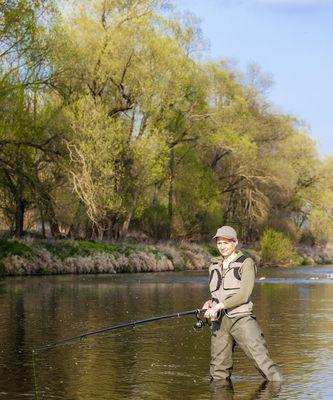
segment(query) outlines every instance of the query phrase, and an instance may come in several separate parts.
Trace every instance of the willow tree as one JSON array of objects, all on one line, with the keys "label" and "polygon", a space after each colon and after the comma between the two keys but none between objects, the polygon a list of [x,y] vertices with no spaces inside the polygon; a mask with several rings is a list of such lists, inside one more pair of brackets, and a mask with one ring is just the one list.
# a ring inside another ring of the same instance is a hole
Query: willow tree
[{"label": "willow tree", "polygon": [[61,180],[59,165],[64,156],[64,147],[62,143],[62,130],[56,122],[58,118],[57,111],[45,104],[39,109],[36,105],[36,97],[31,95],[26,89],[19,85],[15,88],[10,88],[11,95],[2,101],[2,108],[0,112],[0,184],[2,201],[1,206],[9,224],[16,235],[22,236],[24,229],[24,219],[27,211],[38,210],[40,218],[36,219],[42,222],[43,231],[45,235],[45,222],[49,223],[53,235],[59,236],[59,229],[57,221],[53,196],[54,190]]},{"label": "willow tree", "polygon": [[320,161],[320,164],[318,168],[313,168],[312,164],[306,165],[309,172],[311,169],[312,179],[316,182],[303,188],[302,192],[305,192],[307,200],[300,215],[300,222],[302,222],[301,240],[309,244],[321,244],[332,243],[333,239],[333,210],[332,206],[333,202],[333,187],[332,183],[333,171],[333,161],[332,156],[328,158]]},{"label": "willow tree", "polygon": [[[173,150],[175,146],[194,139],[191,129],[197,115],[198,91],[195,87],[196,64],[190,59],[166,22],[155,12],[160,2],[142,0],[138,2],[129,1],[120,4],[110,1],[97,1],[76,12],[59,37],[59,47],[65,51],[55,53],[53,60],[55,67],[59,72],[51,85],[67,107],[72,134],[68,141],[71,163],[69,171],[76,193],[88,210],[88,214],[100,238],[106,230],[111,238],[125,235],[132,216],[140,214],[146,205],[148,193],[157,198],[157,187],[168,179],[172,181]],[[172,208],[172,198],[168,203]],[[168,188],[171,198],[172,189]]]},{"label": "willow tree", "polygon": [[0,29],[0,86],[1,92],[0,103],[0,184],[2,191],[1,195],[3,209],[15,234],[21,236],[23,233],[25,212],[30,208],[39,208],[42,212],[47,211],[46,219],[52,219],[51,226],[55,226],[55,220],[49,191],[44,184],[46,176],[51,169],[52,157],[60,155],[54,142],[57,135],[51,132],[49,121],[46,110],[48,108],[43,98],[45,86],[51,74],[47,60],[49,44],[47,39],[56,22],[56,14],[51,1],[42,2],[17,0],[17,1],[3,1],[0,5],[1,24]]},{"label": "willow tree", "polygon": [[301,195],[301,188],[307,178],[307,170],[298,166],[297,160],[303,157],[304,163],[311,163],[316,171],[314,147],[309,143],[308,150],[292,144],[304,140],[297,127],[295,119],[275,112],[260,89],[243,83],[240,74],[231,69],[222,62],[207,65],[205,70],[208,77],[208,91],[210,110],[210,115],[206,122],[206,135],[200,146],[204,152],[207,166],[215,174],[217,191],[219,197],[220,213],[219,220],[223,223],[238,224],[245,240],[257,239],[263,228],[274,218],[278,219],[284,211],[286,220],[291,220],[291,203],[296,203],[296,198],[301,199],[302,206],[307,200]]},{"label": "willow tree", "polygon": [[[59,220],[66,229],[79,235],[115,239],[125,236],[133,218],[137,227],[156,237],[199,239],[222,223],[237,224],[243,231],[243,237],[252,240],[258,238],[265,226],[294,230],[296,236],[309,223],[317,211],[331,217],[325,196],[318,196],[318,187],[331,197],[322,184],[325,173],[314,147],[295,119],[276,112],[265,96],[268,80],[256,67],[251,67],[247,79],[224,62],[200,63],[194,54],[202,42],[197,25],[190,20],[185,23],[160,11],[165,2],[156,0],[98,0],[67,3],[62,19],[52,19],[44,7],[48,2],[18,1],[2,3],[9,5],[9,10],[0,7],[6,22],[0,29],[1,50],[0,171],[1,202],[18,235],[22,230],[24,213],[29,209],[38,209],[42,223],[49,220],[54,235],[59,234]],[[64,203],[71,204],[65,213]],[[82,221],[88,221],[87,225],[81,229]],[[282,227],[282,220],[291,227]]]}]

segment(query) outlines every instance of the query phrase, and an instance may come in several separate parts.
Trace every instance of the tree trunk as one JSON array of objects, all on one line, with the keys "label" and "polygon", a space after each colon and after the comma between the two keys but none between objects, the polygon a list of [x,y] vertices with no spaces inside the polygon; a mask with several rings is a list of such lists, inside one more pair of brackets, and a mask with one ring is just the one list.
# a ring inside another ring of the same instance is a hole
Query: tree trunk
[{"label": "tree trunk", "polygon": [[156,182],[154,186],[154,191],[153,202],[153,206],[157,206],[159,203],[159,192],[163,184],[163,181],[158,181],[160,182]]},{"label": "tree trunk", "polygon": [[168,236],[170,239],[172,235],[173,219],[174,209],[173,211],[174,191],[174,170],[175,166],[174,153],[174,148],[172,148],[170,152],[169,173],[169,181],[168,202],[168,207],[169,227],[169,231]]},{"label": "tree trunk", "polygon": [[57,221],[53,203],[50,194],[44,191],[42,195],[43,196],[45,211],[45,215],[49,223],[51,234],[56,239],[61,237],[62,236],[60,230],[59,225]]},{"label": "tree trunk", "polygon": [[123,239],[127,236],[129,227],[131,220],[133,212],[132,214],[132,212],[127,216],[126,217],[121,226],[119,235],[119,239]]},{"label": "tree trunk", "polygon": [[92,230],[90,239],[94,241],[98,240],[99,238],[99,230],[97,225],[96,224],[92,224]]},{"label": "tree trunk", "polygon": [[94,235],[94,228],[92,223],[91,222],[89,218],[86,218],[85,222],[83,235],[84,239],[92,239]]},{"label": "tree trunk", "polygon": [[105,229],[101,226],[98,226],[97,229],[98,236],[98,240],[101,241],[103,240],[104,236]]},{"label": "tree trunk", "polygon": [[14,232],[15,236],[22,237],[24,233],[24,217],[26,205],[26,202],[23,196],[24,189],[24,185],[22,179],[19,178],[16,186],[14,195],[15,197],[16,202],[15,207],[16,205],[15,212],[15,228]]},{"label": "tree trunk", "polygon": [[119,216],[118,216],[115,214],[109,214],[107,218],[106,238],[107,238],[108,241],[113,241],[118,239],[119,235]]},{"label": "tree trunk", "polygon": [[[133,204],[133,207],[125,218],[122,224],[120,231],[119,237],[120,239],[124,239],[127,236],[131,220],[135,210],[135,204]],[[134,203],[135,201],[135,200],[137,196],[134,197]]]},{"label": "tree trunk", "polygon": [[49,224],[52,237],[56,238],[57,239],[61,237],[62,236],[60,230],[58,222],[56,220],[55,215],[51,215],[53,216],[49,216]]},{"label": "tree trunk", "polygon": [[51,234],[56,239],[61,237],[62,236],[60,230],[58,222],[57,222],[55,213],[54,209],[53,204],[49,203],[49,208],[47,212],[48,220],[50,228]]},{"label": "tree trunk", "polygon": [[25,206],[25,202],[22,198],[18,199],[16,206],[15,217],[15,236],[22,237],[24,233],[24,220]]},{"label": "tree trunk", "polygon": [[46,237],[45,228],[45,221],[43,208],[41,205],[40,210],[41,221],[42,229],[42,237],[44,238]]}]

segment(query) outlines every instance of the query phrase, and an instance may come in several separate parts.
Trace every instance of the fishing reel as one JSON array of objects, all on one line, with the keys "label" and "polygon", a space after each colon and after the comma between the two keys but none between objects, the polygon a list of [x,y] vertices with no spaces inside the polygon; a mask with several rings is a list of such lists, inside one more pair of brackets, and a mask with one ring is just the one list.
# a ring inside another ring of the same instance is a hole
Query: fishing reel
[{"label": "fishing reel", "polygon": [[200,310],[197,310],[195,314],[196,318],[196,322],[193,325],[193,329],[197,331],[198,330],[202,329],[205,325],[209,325],[210,327],[210,323],[206,317],[205,321],[203,321],[200,317]]}]

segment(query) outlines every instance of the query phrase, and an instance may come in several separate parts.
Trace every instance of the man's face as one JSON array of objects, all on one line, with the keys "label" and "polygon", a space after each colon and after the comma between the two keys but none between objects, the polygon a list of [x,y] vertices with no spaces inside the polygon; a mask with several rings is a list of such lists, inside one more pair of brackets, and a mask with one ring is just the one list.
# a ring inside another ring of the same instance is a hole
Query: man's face
[{"label": "man's face", "polygon": [[225,258],[229,257],[235,250],[236,246],[237,246],[238,242],[237,240],[229,239],[221,237],[218,237],[216,240],[217,247],[222,256]]}]

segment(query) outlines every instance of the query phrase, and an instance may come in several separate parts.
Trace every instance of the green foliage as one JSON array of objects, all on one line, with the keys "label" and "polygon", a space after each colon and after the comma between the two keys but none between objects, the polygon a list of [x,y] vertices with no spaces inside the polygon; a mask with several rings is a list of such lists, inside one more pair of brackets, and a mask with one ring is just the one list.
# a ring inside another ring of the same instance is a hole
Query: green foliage
[{"label": "green foliage", "polygon": [[261,253],[263,264],[276,266],[279,265],[291,265],[296,262],[297,257],[292,241],[284,233],[275,231],[271,229],[266,229],[260,240]]},{"label": "green foliage", "polygon": [[32,247],[25,243],[15,240],[3,240],[5,241],[0,241],[0,259],[7,257],[9,255],[23,256],[30,257],[34,254],[34,250]]},{"label": "green foliage", "polygon": [[312,265],[313,263],[312,261],[306,258],[301,258],[298,262],[299,265],[304,266]]},{"label": "green foliage", "polygon": [[174,270],[177,271],[185,271],[186,269],[186,267],[184,263],[177,263],[179,264],[175,264]]},{"label": "green foliage", "polygon": [[210,254],[215,257],[220,256],[220,253],[216,247],[206,246],[204,246],[204,249]]},{"label": "green foliage", "polygon": [[36,241],[36,248],[44,248],[52,255],[63,261],[67,258],[74,257],[84,257],[93,255],[97,253],[113,254],[117,259],[121,254],[127,256],[138,253],[139,252],[150,253],[154,255],[156,259],[161,259],[161,252],[156,249],[144,246],[121,244],[109,244],[98,242],[87,241],[59,240],[56,241],[43,240],[39,241]]},{"label": "green foliage", "polygon": [[168,216],[168,211],[165,206],[161,205],[155,205],[157,206],[152,205],[152,206],[146,208],[143,213],[140,219],[140,227],[143,231],[145,233],[149,236],[158,239],[164,239],[168,238],[170,230],[170,224]]},{"label": "green foliage", "polygon": [[62,260],[63,260],[69,257],[82,256],[86,256],[91,254],[91,251],[80,245],[80,242],[70,241],[69,240],[51,241],[42,240],[37,242],[37,247],[46,249],[50,254]]},{"label": "green foliage", "polygon": [[[315,145],[295,118],[275,112],[264,94],[271,79],[252,64],[245,75],[224,61],[200,63],[191,55],[203,44],[196,21],[189,19],[185,22],[160,10],[165,2],[159,0],[70,2],[60,20],[55,1],[2,1],[0,8],[2,23],[0,27],[0,210],[5,226],[17,236],[40,224],[44,236],[49,225],[53,237],[65,237],[122,240],[133,226],[150,237],[198,240],[208,239],[217,226],[226,222],[238,227],[244,241],[257,241],[265,226],[288,233],[296,242],[307,228],[317,242],[333,241],[333,160],[320,160]],[[87,255],[94,250],[89,242],[79,248],[64,242],[62,247],[54,244],[47,250],[62,259],[73,254]],[[111,254],[130,253],[133,249],[103,249]]]}]

